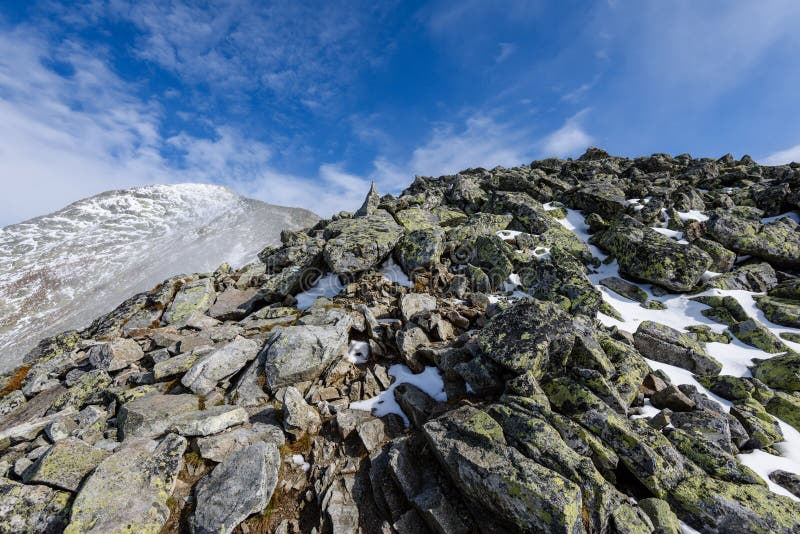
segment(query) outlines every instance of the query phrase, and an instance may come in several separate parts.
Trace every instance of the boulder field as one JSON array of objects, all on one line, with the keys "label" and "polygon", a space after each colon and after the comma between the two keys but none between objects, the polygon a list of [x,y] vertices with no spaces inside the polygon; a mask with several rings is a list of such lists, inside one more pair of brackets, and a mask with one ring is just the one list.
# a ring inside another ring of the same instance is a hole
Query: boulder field
[{"label": "boulder field", "polygon": [[419,177],[398,196],[380,196],[373,186],[359,211],[344,212],[302,231],[283,231],[280,246],[264,248],[257,262],[235,269],[224,263],[214,272],[179,275],[130,298],[83,329],[43,339],[16,370],[0,378],[0,532],[193,533],[546,533],[677,534],[686,529],[712,533],[800,533],[800,277],[800,165],[760,166],[749,157],[712,159],[658,154],[629,160],[592,148],[576,160],[545,159],[515,168],[469,169],[451,176]]}]

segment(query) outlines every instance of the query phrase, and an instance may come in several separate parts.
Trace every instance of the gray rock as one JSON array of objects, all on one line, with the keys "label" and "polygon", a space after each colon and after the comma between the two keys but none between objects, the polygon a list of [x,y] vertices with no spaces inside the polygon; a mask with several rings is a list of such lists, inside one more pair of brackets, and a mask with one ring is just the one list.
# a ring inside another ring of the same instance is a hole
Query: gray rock
[{"label": "gray rock", "polygon": [[195,490],[196,506],[192,521],[192,531],[197,534],[229,534],[234,528],[251,514],[259,512],[265,508],[270,500],[277,484],[280,464],[280,455],[276,445],[272,443],[259,442],[232,453],[209,474],[198,483]]},{"label": "gray rock", "polygon": [[355,482],[353,475],[348,474],[334,480],[323,495],[321,505],[329,522],[333,534],[348,534],[359,531],[359,507],[353,498],[353,489]]},{"label": "gray rock", "polygon": [[258,292],[257,288],[238,289],[234,288],[230,288],[217,295],[216,301],[208,311],[208,315],[216,319],[224,321],[229,320],[239,320],[245,317],[251,313],[262,299]]},{"label": "gray rock", "polygon": [[132,438],[157,437],[167,432],[172,423],[173,419],[185,413],[192,412],[199,408],[199,397],[190,394],[172,395],[153,394],[135,399],[123,405],[118,412],[117,424],[120,441]]},{"label": "gray rock", "polygon": [[372,453],[377,450],[388,440],[386,424],[382,419],[377,418],[373,418],[359,424],[356,430],[360,440],[368,452]]},{"label": "gray rock", "polygon": [[248,421],[248,413],[244,408],[227,405],[219,405],[210,407],[204,410],[199,410],[183,413],[172,417],[169,430],[184,436],[206,436],[219,433],[232,426],[242,424]]},{"label": "gray rock", "polygon": [[376,210],[371,214],[364,217],[349,219],[341,219],[331,222],[325,230],[325,236],[327,240],[324,251],[324,259],[331,271],[338,274],[352,274],[364,271],[376,266],[387,257],[403,234],[403,227],[397,224],[389,213],[383,210]]},{"label": "gray rock", "polygon": [[393,394],[396,400],[414,427],[421,428],[427,421],[434,409],[437,403],[434,399],[418,387],[409,383],[401,383],[395,387]]},{"label": "gray rock", "polygon": [[204,356],[191,367],[182,378],[181,383],[197,394],[206,394],[213,390],[220,381],[240,371],[247,363],[255,358],[259,351],[259,345],[256,341],[237,336],[232,342]]},{"label": "gray rock", "polygon": [[161,322],[164,325],[174,324],[178,325],[183,324],[196,313],[204,313],[213,305],[216,297],[212,278],[204,278],[189,283],[182,286],[164,312]]},{"label": "gray rock", "polygon": [[682,530],[681,525],[679,520],[666,501],[655,498],[640,499],[637,504],[647,515],[650,519],[655,529],[653,534],[681,534]]},{"label": "gray rock", "polygon": [[376,188],[375,182],[373,181],[362,205],[354,214],[355,217],[365,217],[374,213],[378,208],[380,201],[380,197]]},{"label": "gray rock", "polygon": [[395,257],[405,273],[409,275],[420,269],[428,268],[438,262],[444,249],[443,239],[444,235],[444,230],[436,226],[409,232],[402,237],[395,248]]},{"label": "gray rock", "polygon": [[667,408],[675,412],[687,412],[693,410],[696,405],[694,401],[688,397],[675,386],[671,385],[653,394],[650,399],[653,406],[660,409]]},{"label": "gray rock", "polygon": [[643,357],[687,369],[699,375],[719,375],[723,365],[707,354],[703,348],[691,335],[682,333],[667,326],[650,321],[642,321],[634,334],[634,344]]},{"label": "gray rock", "polygon": [[541,377],[548,367],[563,368],[574,344],[575,336],[572,318],[553,302],[530,299],[513,305],[493,317],[478,335],[478,342],[485,355],[500,365],[518,374],[532,370],[536,379]]},{"label": "gray rock", "polygon": [[62,532],[69,516],[70,502],[71,495],[67,492],[55,490],[45,486],[35,485],[26,485],[4,478],[0,477],[0,531],[5,533],[54,534]]},{"label": "gray rock", "polygon": [[119,450],[101,462],[84,483],[73,504],[70,523],[65,534],[92,533],[123,533],[127,532],[158,533],[169,518],[168,500],[174,489],[178,473],[183,465],[183,454],[187,445],[185,438],[170,433],[159,442],[148,440],[138,440]]},{"label": "gray rock", "polygon": [[712,263],[711,256],[701,249],[690,244],[680,244],[676,241],[659,233],[628,216],[623,216],[608,229],[591,236],[590,242],[611,253],[617,258],[621,273],[636,279],[654,283],[674,291],[687,291],[695,287]]},{"label": "gray rock", "polygon": [[286,432],[298,439],[306,434],[316,434],[320,429],[322,422],[318,412],[305,401],[301,393],[294,386],[290,386],[285,389],[283,404],[283,425]]},{"label": "gray rock", "polygon": [[338,357],[344,354],[347,349],[349,341],[348,328],[310,325],[293,326],[276,328],[267,343],[265,362],[266,384],[269,389],[274,392],[280,387],[318,378],[334,361]]},{"label": "gray rock", "polygon": [[47,416],[36,418],[32,418],[25,422],[9,427],[4,427],[0,432],[0,445],[5,440],[9,440],[9,442],[14,443],[21,441],[29,441],[35,439],[39,433],[52,423],[61,419],[72,417],[77,411],[72,407],[68,407],[63,410]]},{"label": "gray rock", "polygon": [[22,406],[26,401],[26,397],[21,390],[14,390],[4,397],[0,399],[0,418]]},{"label": "gray rock", "polygon": [[213,346],[209,345],[195,348],[189,351],[156,363],[153,368],[154,378],[158,380],[185,373],[201,358],[209,354],[214,350]]},{"label": "gray rock", "polygon": [[581,515],[581,491],[575,484],[524,456],[514,448],[506,446],[502,428],[486,413],[465,405],[427,423],[422,429],[435,456],[465,497],[493,513],[519,531],[576,534],[583,531]]},{"label": "gray rock", "polygon": [[800,499],[800,475],[780,470],[776,470],[769,474],[770,480],[786,489]]},{"label": "gray rock", "polygon": [[132,363],[140,360],[144,357],[144,353],[138,343],[131,339],[118,339],[111,342],[93,346],[88,353],[89,361],[93,367],[111,372],[126,368]]},{"label": "gray rock", "polygon": [[435,310],[437,305],[435,296],[425,293],[409,293],[400,297],[399,304],[401,314],[404,321],[409,322],[413,320],[416,315]]},{"label": "gray rock", "polygon": [[201,457],[216,462],[221,462],[232,453],[259,442],[273,443],[279,447],[285,444],[284,433],[278,425],[274,424],[255,423],[251,426],[247,425],[224,431],[218,434],[205,437],[201,437],[196,440],[197,449]]},{"label": "gray rock", "polygon": [[60,441],[53,445],[31,466],[23,474],[22,480],[26,483],[43,484],[65,490],[75,492],[85,477],[90,473],[107,457],[109,453],[91,446],[80,440],[73,438],[69,438]]},{"label": "gray rock", "polygon": [[800,264],[800,234],[797,223],[788,217],[766,224],[761,224],[759,220],[745,219],[719,210],[713,214],[705,224],[706,231],[712,238],[731,250],[741,255],[752,255],[763,259],[776,266],[788,268],[797,268]]}]

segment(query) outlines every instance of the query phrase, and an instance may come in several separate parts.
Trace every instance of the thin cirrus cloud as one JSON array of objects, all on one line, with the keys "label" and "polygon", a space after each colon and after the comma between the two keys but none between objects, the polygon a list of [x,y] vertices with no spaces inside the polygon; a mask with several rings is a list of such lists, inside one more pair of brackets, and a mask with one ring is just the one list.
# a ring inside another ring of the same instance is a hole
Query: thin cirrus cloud
[{"label": "thin cirrus cloud", "polygon": [[781,150],[780,150],[768,155],[762,159],[762,163],[768,165],[780,165],[795,162],[800,162],[800,144]]}]

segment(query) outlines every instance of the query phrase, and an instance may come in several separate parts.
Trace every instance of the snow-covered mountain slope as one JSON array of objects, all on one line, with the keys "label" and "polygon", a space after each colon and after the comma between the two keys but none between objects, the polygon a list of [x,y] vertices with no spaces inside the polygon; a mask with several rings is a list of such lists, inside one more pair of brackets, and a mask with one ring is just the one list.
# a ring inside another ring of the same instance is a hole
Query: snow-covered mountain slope
[{"label": "snow-covered mountain slope", "polygon": [[131,294],[149,289],[167,277],[180,273],[210,271],[225,261],[237,266],[253,260],[263,246],[278,243],[281,229],[296,229],[313,225],[319,217],[306,210],[276,206],[243,197],[224,187],[200,184],[157,185],[109,192],[76,202],[57,212],[0,229],[0,371],[13,367],[38,340],[67,329],[84,327],[95,317],[112,309]]}]

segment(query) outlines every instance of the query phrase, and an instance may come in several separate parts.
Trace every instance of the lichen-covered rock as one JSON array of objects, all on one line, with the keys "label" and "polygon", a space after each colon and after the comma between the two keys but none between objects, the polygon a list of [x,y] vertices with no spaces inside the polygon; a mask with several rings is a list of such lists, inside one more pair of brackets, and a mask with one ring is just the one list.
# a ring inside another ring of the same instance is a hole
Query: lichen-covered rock
[{"label": "lichen-covered rock", "polygon": [[183,465],[183,454],[187,445],[185,438],[170,433],[159,442],[148,440],[138,440],[120,449],[100,463],[81,488],[72,505],[70,522],[65,534],[92,533],[159,533],[169,516],[168,500],[173,492],[178,473]]},{"label": "lichen-covered rock", "polygon": [[796,393],[791,394],[780,391],[776,391],[771,399],[767,402],[766,407],[767,412],[787,423],[800,430],[800,394]]},{"label": "lichen-covered rock", "polygon": [[143,397],[137,398],[121,406],[117,419],[118,436],[122,440],[134,438],[157,437],[167,432],[171,425],[173,419],[185,413],[193,412],[199,408],[199,400],[197,396],[188,394],[174,395],[166,395],[152,394]]},{"label": "lichen-covered rock", "polygon": [[439,226],[415,230],[404,235],[399,241],[394,250],[395,258],[406,273],[410,275],[420,269],[424,269],[438,262],[444,249],[444,231]]},{"label": "lichen-covered rock", "polygon": [[582,314],[593,317],[600,308],[602,301],[602,296],[587,277],[583,265],[570,254],[559,249],[553,249],[545,257],[537,257],[516,267],[523,289],[533,297],[541,300],[556,302],[563,308],[573,314]]},{"label": "lichen-covered rock", "polygon": [[614,487],[605,480],[589,458],[579,455],[564,442],[557,430],[548,423],[546,419],[527,407],[526,399],[504,396],[504,404],[494,404],[486,411],[501,424],[508,443],[513,446],[529,458],[563,476],[580,487],[584,507],[591,519],[588,530],[600,532],[605,531],[611,514],[623,497]]},{"label": "lichen-covered rock", "polygon": [[191,366],[181,380],[182,384],[197,394],[205,394],[214,389],[218,382],[240,371],[246,364],[257,356],[260,349],[260,345],[256,341],[237,336],[234,340],[219,349],[204,356]]},{"label": "lichen-covered rock", "polygon": [[283,426],[285,431],[296,439],[300,438],[307,434],[316,434],[320,429],[322,422],[318,412],[305,401],[299,390],[292,386],[288,386],[283,395]]},{"label": "lichen-covered rock", "polygon": [[637,506],[645,512],[652,522],[654,529],[653,534],[681,534],[682,528],[679,519],[671,509],[668,503],[662,499],[652,498],[646,498],[638,501]]},{"label": "lichen-covered rock", "polygon": [[730,331],[740,340],[750,345],[758,348],[768,353],[777,353],[786,352],[788,349],[777,336],[761,323],[753,319],[749,319],[730,326]]},{"label": "lichen-covered rock", "polygon": [[69,515],[70,493],[39,485],[25,485],[0,476],[0,531],[4,534],[56,534],[62,532],[67,522]]},{"label": "lichen-covered rock", "polygon": [[109,454],[108,452],[94,447],[78,439],[68,438],[57,442],[46,451],[23,473],[23,481],[27,484],[43,484],[65,490],[75,492],[85,477],[95,469]]},{"label": "lichen-covered rock", "polygon": [[721,448],[708,441],[701,439],[691,432],[685,432],[676,428],[668,428],[663,432],[676,448],[686,457],[692,461],[713,477],[718,479],[741,484],[765,484],[758,475],[749,468],[740,463],[736,458]]},{"label": "lichen-covered rock", "polygon": [[52,404],[51,411],[62,410],[69,407],[79,410],[93,398],[100,398],[103,390],[111,384],[111,379],[109,375],[105,370],[99,369],[95,369],[81,376],[78,383],[64,391]]},{"label": "lichen-covered rock", "polygon": [[783,355],[776,356],[772,358],[756,362],[752,369],[753,376],[768,386],[789,391],[800,391],[800,354],[790,353]]},{"label": "lichen-covered rock", "polygon": [[778,423],[765,409],[761,404],[751,398],[746,400],[737,402],[730,410],[730,414],[740,422],[747,432],[749,436],[749,440],[743,447],[747,449],[757,449],[769,447],[776,442],[783,440],[783,434]]},{"label": "lichen-covered rock", "polygon": [[757,306],[762,310],[769,321],[781,325],[796,328],[800,328],[800,302],[783,298],[766,296],[754,297]]},{"label": "lichen-covered rock", "polygon": [[777,277],[774,269],[767,263],[763,262],[747,264],[737,268],[732,272],[716,276],[708,282],[707,286],[726,290],[743,290],[755,292],[765,292],[773,288],[777,283]]},{"label": "lichen-covered rock", "polygon": [[518,374],[532,371],[537,378],[541,377],[548,367],[562,368],[574,344],[573,320],[560,308],[551,302],[531,299],[513,305],[493,317],[479,333],[478,342],[485,355],[502,366]]},{"label": "lichen-covered rock", "polygon": [[144,353],[138,343],[131,339],[124,338],[93,346],[88,352],[89,362],[97,369],[102,369],[106,371],[111,372],[123,369],[132,363],[140,360],[144,357]]},{"label": "lichen-covered rock", "polygon": [[308,380],[315,379],[333,363],[335,359],[346,352],[349,341],[349,322],[345,325],[333,326],[301,325],[276,328],[266,343],[264,364],[266,384],[270,390],[275,391],[280,387]]},{"label": "lichen-covered rock", "polygon": [[704,251],[690,244],[686,245],[680,244],[627,216],[623,216],[608,229],[591,237],[590,242],[614,255],[619,264],[620,272],[635,279],[654,283],[674,291],[687,291],[695,287],[712,263],[711,257]]},{"label": "lichen-covered rock", "polygon": [[680,518],[694,528],[704,532],[719,534],[728,533],[744,534],[751,533],[773,534],[775,533],[788,534],[796,532],[800,529],[800,504],[786,497],[774,494],[761,485],[737,484],[697,475],[687,477],[671,491],[668,500]]},{"label": "lichen-covered rock", "polygon": [[708,239],[700,238],[692,240],[692,244],[708,253],[712,260],[709,270],[718,273],[726,273],[733,268],[737,257],[735,253],[727,249],[717,242]]},{"label": "lichen-covered rock", "polygon": [[212,278],[203,278],[183,285],[175,295],[172,301],[164,312],[161,321],[163,325],[175,324],[179,325],[187,320],[196,313],[204,313],[213,305],[216,297]]},{"label": "lichen-covered rock", "polygon": [[248,421],[248,415],[246,410],[240,407],[227,405],[217,405],[201,410],[187,412],[171,417],[169,431],[185,436],[206,436],[219,433],[228,428]]},{"label": "lichen-covered rock", "polygon": [[397,224],[389,213],[383,210],[377,210],[370,215],[364,217],[349,219],[341,219],[331,222],[325,229],[327,241],[324,250],[324,259],[331,271],[338,274],[353,274],[365,271],[379,264],[388,256],[403,234],[403,227]]},{"label": "lichen-covered rock", "polygon": [[259,442],[273,443],[279,447],[283,446],[285,442],[285,437],[283,432],[277,424],[267,424],[258,422],[251,425],[245,425],[216,434],[197,438],[196,442],[198,453],[204,458],[216,462],[222,462],[229,454]]},{"label": "lichen-covered rock", "polygon": [[579,488],[567,479],[529,459],[505,444],[502,427],[486,413],[465,405],[425,424],[424,433],[436,458],[465,497],[496,514],[497,519],[522,532],[544,532],[577,534],[583,531],[581,516],[581,493]]},{"label": "lichen-covered rock", "polygon": [[657,497],[663,497],[685,476],[686,462],[683,457],[662,434],[656,431],[640,420],[630,420],[614,412],[598,397],[585,387],[567,378],[560,378],[548,383],[545,388],[552,406],[595,434],[618,455],[619,459],[634,476]]},{"label": "lichen-covered rock", "polygon": [[717,210],[705,224],[706,231],[709,236],[731,250],[741,255],[752,255],[763,259],[776,266],[788,268],[795,268],[800,267],[800,234],[797,223],[787,217],[782,218],[774,222],[762,224],[758,220],[746,219]]},{"label": "lichen-covered rock", "polygon": [[615,276],[613,277],[607,277],[600,280],[600,284],[618,294],[631,300],[643,303],[648,299],[648,293],[638,286]]},{"label": "lichen-covered rock", "polygon": [[259,442],[233,452],[208,475],[199,482],[195,491],[196,507],[191,523],[193,532],[200,534],[228,534],[245,519],[250,515],[265,509],[271,498],[277,484],[280,465],[280,454],[275,444]]},{"label": "lichen-covered rock", "polygon": [[651,321],[642,321],[634,334],[634,342],[638,351],[647,358],[687,369],[699,375],[718,375],[723,366],[712,357],[708,355],[703,347],[689,335],[680,332],[667,326]]}]

